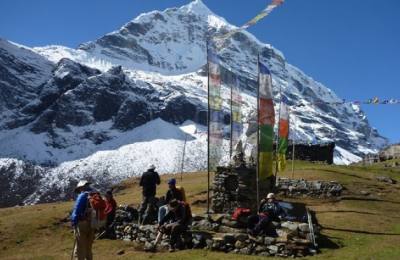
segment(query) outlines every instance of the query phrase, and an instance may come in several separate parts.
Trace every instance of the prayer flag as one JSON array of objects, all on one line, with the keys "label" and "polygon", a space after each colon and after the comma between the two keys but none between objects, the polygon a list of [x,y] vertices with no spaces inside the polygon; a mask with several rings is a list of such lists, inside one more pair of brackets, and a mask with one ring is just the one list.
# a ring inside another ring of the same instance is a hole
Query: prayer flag
[{"label": "prayer flag", "polygon": [[208,51],[208,91],[209,113],[209,131],[208,135],[209,149],[209,155],[208,159],[209,167],[211,171],[215,170],[219,163],[222,156],[223,132],[223,122],[224,116],[222,110],[221,83],[221,71],[219,59],[217,55],[210,49]]},{"label": "prayer flag", "polygon": [[258,167],[259,171],[259,176],[260,180],[264,180],[272,176],[273,176],[273,149],[274,131],[275,115],[273,102],[272,85],[272,79],[271,74],[267,67],[259,61],[258,65],[259,69],[259,90],[258,113],[259,135],[259,163]]},{"label": "prayer flag", "polygon": [[279,131],[278,157],[277,155],[278,161],[278,169],[279,171],[283,171],[285,169],[286,165],[286,152],[288,147],[289,127],[289,110],[287,106],[284,102],[281,102],[280,107]]}]

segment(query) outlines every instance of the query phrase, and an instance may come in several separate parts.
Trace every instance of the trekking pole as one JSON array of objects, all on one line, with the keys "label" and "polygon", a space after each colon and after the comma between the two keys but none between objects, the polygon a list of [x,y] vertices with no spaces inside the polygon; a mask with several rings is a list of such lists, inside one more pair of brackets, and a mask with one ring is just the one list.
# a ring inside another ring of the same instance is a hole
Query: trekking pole
[{"label": "trekking pole", "polygon": [[76,244],[77,240],[76,242],[76,238],[74,235],[74,243],[72,248],[71,259],[72,260],[73,260],[74,256],[75,248]]},{"label": "trekking pole", "polygon": [[107,230],[104,230],[104,231],[97,235],[95,239],[96,240],[97,240],[105,234]]},{"label": "trekking pole", "polygon": [[77,235],[79,235],[79,231],[75,226],[74,228],[74,242],[71,255],[71,260],[75,259],[74,258],[75,248],[77,245]]},{"label": "trekking pole", "polygon": [[156,247],[158,243],[162,240],[163,233],[160,231],[159,230],[155,241],[154,247],[155,246]]},{"label": "trekking pole", "polygon": [[155,241],[151,248],[145,248],[146,251],[155,251],[157,250],[157,246],[158,244],[162,239],[163,234],[162,231],[158,231]]}]

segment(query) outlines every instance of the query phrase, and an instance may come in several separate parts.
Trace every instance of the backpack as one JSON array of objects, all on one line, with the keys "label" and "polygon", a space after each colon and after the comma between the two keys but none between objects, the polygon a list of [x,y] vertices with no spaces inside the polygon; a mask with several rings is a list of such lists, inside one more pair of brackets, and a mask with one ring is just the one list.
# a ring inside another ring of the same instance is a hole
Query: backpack
[{"label": "backpack", "polygon": [[190,205],[186,202],[180,202],[181,204],[185,209],[185,215],[186,213],[185,219],[185,221],[188,225],[192,219],[192,214]]},{"label": "backpack", "polygon": [[92,192],[94,193],[89,193],[88,202],[88,206],[87,208],[89,211],[90,220],[91,228],[97,230],[105,226],[106,222],[106,218],[107,216],[105,213],[106,203],[98,192]]},{"label": "backpack", "polygon": [[233,214],[232,215],[232,219],[237,221],[242,218],[245,217],[247,217],[251,215],[251,210],[248,208],[240,208],[240,207],[235,209]]},{"label": "backpack", "polygon": [[176,186],[176,189],[179,190],[182,195],[182,198],[184,202],[188,201],[186,199],[185,189],[181,186]]}]

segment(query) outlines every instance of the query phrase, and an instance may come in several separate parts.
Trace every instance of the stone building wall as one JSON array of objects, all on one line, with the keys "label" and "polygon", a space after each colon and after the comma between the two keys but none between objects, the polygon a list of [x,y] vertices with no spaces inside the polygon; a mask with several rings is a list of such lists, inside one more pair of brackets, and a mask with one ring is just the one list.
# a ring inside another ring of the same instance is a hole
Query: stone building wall
[{"label": "stone building wall", "polygon": [[[333,164],[334,152],[335,147],[335,143],[330,143],[326,144],[318,144],[314,145],[310,144],[295,144],[295,160],[300,160],[317,162],[325,162],[329,164]],[[292,144],[289,144],[289,145],[286,156],[287,156],[287,160],[292,158]]]}]

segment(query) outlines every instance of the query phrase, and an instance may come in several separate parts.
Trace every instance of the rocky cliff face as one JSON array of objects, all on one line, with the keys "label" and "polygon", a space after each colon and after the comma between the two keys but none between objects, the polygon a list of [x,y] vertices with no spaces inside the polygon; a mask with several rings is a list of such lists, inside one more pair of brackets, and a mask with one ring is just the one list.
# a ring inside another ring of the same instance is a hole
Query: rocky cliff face
[{"label": "rocky cliff face", "polygon": [[[207,100],[207,81],[204,71],[206,60],[206,40],[236,28],[211,12],[200,0],[196,0],[187,6],[142,14],[121,28],[94,41],[82,44],[76,49],[59,46],[29,48],[0,39],[0,158],[13,158],[45,166],[37,178],[39,183],[25,194],[19,202],[37,202],[65,198],[71,184],[83,176],[92,178],[102,186],[139,173],[150,163],[156,163],[162,172],[176,172],[180,170],[183,142],[187,139],[187,148],[184,166],[186,171],[205,169],[206,165],[206,139],[205,132]],[[357,106],[328,104],[342,100],[329,89],[314,80],[295,67],[287,63],[282,53],[271,46],[263,43],[247,32],[239,32],[223,44],[220,54],[223,66],[240,75],[240,86],[243,92],[242,110],[247,121],[257,104],[255,99],[257,55],[271,68],[275,88],[274,93],[278,101],[280,88],[293,110],[292,137],[301,142],[325,142],[333,140],[337,145],[337,163],[356,161],[362,154],[376,151],[388,141],[379,135],[369,124],[363,112]],[[13,170],[7,166],[7,175],[12,176]],[[229,91],[224,88],[224,97],[229,98]],[[12,191],[7,188],[2,193],[7,194]],[[225,103],[226,115],[229,109]],[[23,184],[19,180],[8,179]]]}]

